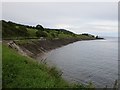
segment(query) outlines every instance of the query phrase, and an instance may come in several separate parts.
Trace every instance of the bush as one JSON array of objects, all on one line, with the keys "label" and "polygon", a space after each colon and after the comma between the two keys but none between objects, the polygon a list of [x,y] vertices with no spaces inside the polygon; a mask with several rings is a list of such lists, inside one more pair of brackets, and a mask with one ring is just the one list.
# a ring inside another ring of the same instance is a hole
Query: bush
[{"label": "bush", "polygon": [[39,37],[47,37],[47,35],[48,37],[47,32],[38,30],[36,33],[36,36]]},{"label": "bush", "polygon": [[27,27],[21,26],[18,28],[18,31],[19,35],[24,36],[29,36],[26,28]]}]

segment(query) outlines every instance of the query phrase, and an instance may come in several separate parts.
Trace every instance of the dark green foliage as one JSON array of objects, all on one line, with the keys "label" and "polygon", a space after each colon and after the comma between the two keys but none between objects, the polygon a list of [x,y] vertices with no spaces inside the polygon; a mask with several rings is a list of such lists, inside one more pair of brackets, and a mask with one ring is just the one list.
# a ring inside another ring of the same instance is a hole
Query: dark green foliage
[{"label": "dark green foliage", "polygon": [[84,35],[89,36],[89,34],[85,33],[81,34]]},{"label": "dark green foliage", "polygon": [[96,37],[94,35],[90,35],[94,38]]},{"label": "dark green foliage", "polygon": [[52,37],[55,38],[56,37],[55,33],[51,33]]},{"label": "dark green foliage", "polygon": [[46,32],[44,31],[39,30],[36,32],[36,36],[39,37],[47,37],[48,36]]},{"label": "dark green foliage", "polygon": [[26,30],[25,26],[19,26],[18,28],[15,26],[17,25],[11,22],[6,23],[8,22],[5,21],[2,21],[2,32],[3,38],[6,37],[27,37],[28,35],[27,28]]},{"label": "dark green foliage", "polygon": [[45,29],[40,25],[38,24],[36,27],[36,29],[44,31],[43,30]]},{"label": "dark green foliage", "polygon": [[82,35],[94,37],[95,36],[87,33],[83,33]]},{"label": "dark green foliage", "polygon": [[27,27],[21,26],[18,28],[18,34],[22,36],[29,36],[26,28]]}]

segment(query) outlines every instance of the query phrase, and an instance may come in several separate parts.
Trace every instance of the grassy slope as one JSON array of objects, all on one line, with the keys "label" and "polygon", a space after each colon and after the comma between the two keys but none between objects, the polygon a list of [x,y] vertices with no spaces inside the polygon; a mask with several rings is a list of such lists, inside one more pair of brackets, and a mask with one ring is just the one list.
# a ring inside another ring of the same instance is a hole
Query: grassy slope
[{"label": "grassy slope", "polygon": [[0,42],[0,90],[2,87],[2,44]]},{"label": "grassy slope", "polygon": [[33,87],[31,88],[50,87],[69,87],[68,83],[63,80],[59,75],[58,77],[58,73],[55,68],[48,68],[47,65],[43,64],[38,64],[36,61],[26,57],[20,55],[16,52],[11,49],[10,49],[5,45],[3,45],[3,88],[22,88],[20,87],[26,88],[24,87],[28,88]]}]

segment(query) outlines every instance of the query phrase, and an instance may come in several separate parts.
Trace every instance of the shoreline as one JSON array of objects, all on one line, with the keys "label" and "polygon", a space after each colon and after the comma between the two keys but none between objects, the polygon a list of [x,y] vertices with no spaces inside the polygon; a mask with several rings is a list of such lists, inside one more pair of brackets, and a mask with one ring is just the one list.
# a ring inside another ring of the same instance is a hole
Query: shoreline
[{"label": "shoreline", "polygon": [[96,40],[102,40],[100,39],[84,39],[84,40],[77,38],[67,38],[65,39],[61,39],[47,40],[32,39],[18,40],[2,40],[3,43],[7,43],[9,46],[10,47],[17,50],[19,52],[24,55],[32,58],[37,59],[37,57],[39,57],[43,55],[41,54],[45,54],[52,50],[56,49],[69,44],[79,41],[83,41]]},{"label": "shoreline", "polygon": [[[24,52],[29,56],[33,58],[35,58],[41,54],[43,54],[55,49],[69,44],[72,43],[79,41],[85,41],[87,40],[83,40],[75,38],[72,38],[68,39],[62,39],[48,40],[25,40],[13,41],[16,45],[20,47],[23,51]],[[93,38],[92,40],[94,40]]]}]

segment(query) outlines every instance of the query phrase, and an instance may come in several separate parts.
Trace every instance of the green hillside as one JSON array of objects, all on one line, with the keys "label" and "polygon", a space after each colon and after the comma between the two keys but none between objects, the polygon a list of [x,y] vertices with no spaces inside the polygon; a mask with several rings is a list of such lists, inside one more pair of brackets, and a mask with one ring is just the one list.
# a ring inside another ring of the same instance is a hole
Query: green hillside
[{"label": "green hillside", "polygon": [[42,26],[38,24],[37,26],[33,26],[23,25],[11,22],[12,21],[5,22],[7,21],[2,20],[1,22],[0,20],[0,24],[2,21],[2,35],[3,39],[26,39],[37,38],[35,39],[42,37],[46,38],[47,39],[54,39],[69,38],[73,38],[88,39],[94,39],[96,38],[92,35],[88,34],[76,34],[67,30],[63,29],[53,29],[45,28]]}]

